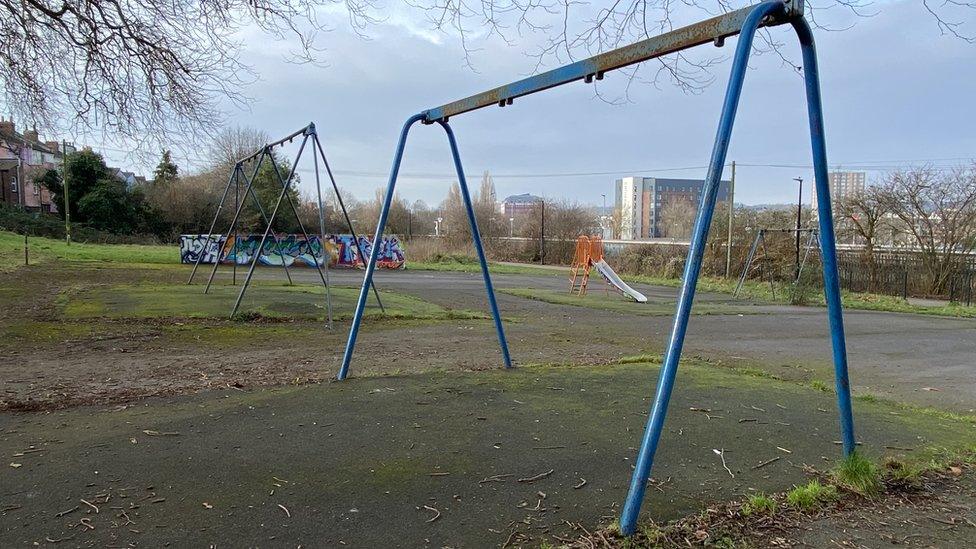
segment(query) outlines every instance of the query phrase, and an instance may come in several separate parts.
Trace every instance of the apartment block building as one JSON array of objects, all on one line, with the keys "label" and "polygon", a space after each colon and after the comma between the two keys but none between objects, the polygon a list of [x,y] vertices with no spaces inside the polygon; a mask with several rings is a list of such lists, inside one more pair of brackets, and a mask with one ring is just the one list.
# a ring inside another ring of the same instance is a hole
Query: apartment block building
[{"label": "apartment block building", "polygon": [[[632,176],[615,180],[615,209],[620,212],[620,238],[624,240],[636,240],[648,238],[658,238],[664,236],[663,220],[667,210],[676,204],[683,203],[693,205],[692,211],[696,210],[700,201],[705,181],[693,179],[652,178]],[[718,202],[728,201],[729,181],[722,180],[719,185]]]}]

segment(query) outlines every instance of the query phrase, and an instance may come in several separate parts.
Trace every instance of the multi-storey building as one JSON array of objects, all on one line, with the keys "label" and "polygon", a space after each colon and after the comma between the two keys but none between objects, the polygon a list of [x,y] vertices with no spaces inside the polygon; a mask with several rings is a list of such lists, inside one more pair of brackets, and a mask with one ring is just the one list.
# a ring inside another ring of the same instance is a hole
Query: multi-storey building
[{"label": "multi-storey building", "polygon": [[[866,184],[866,172],[842,171],[835,171],[828,174],[828,179],[830,194],[833,202],[836,203],[864,191]],[[816,214],[818,205],[817,194],[814,190],[812,193],[811,206],[815,216]]]},{"label": "multi-storey building", "polygon": [[[633,240],[662,237],[664,232],[663,219],[668,209],[679,203],[692,204],[691,215],[698,206],[704,184],[704,180],[631,177],[625,177],[615,181],[615,209],[620,212],[620,239]],[[729,181],[720,181],[717,200],[723,202],[728,200]]]},{"label": "multi-storey building", "polygon": [[500,205],[499,210],[501,214],[508,218],[515,218],[519,219],[524,215],[528,214],[536,210],[538,204],[543,202],[543,198],[530,194],[526,193],[524,194],[508,196]]}]

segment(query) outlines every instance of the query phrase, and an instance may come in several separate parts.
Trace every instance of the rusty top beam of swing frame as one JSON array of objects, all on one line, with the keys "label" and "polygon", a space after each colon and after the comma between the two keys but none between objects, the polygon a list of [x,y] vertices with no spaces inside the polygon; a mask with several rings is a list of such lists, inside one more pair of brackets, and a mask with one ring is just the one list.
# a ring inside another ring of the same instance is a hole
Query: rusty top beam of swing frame
[{"label": "rusty top beam of swing frame", "polygon": [[315,124],[310,122],[307,126],[302,128],[283,138],[271,143],[268,143],[258,149],[251,154],[237,161],[237,164],[244,164],[256,158],[267,149],[271,149],[278,146],[291,141],[297,137],[304,136],[308,136],[316,134]]},{"label": "rusty top beam of swing frame", "polygon": [[[721,47],[725,38],[739,34],[743,22],[756,6],[751,5],[746,7],[622,47],[456,101],[424,111],[424,123],[429,124],[441,121],[447,121],[450,117],[494,105],[503,107],[511,104],[517,98],[579,80],[583,80],[588,83],[603,78],[604,73],[711,42]],[[768,17],[761,26],[774,26],[784,24],[797,17],[802,17],[804,9],[804,0],[784,0],[786,11],[781,17]]]}]

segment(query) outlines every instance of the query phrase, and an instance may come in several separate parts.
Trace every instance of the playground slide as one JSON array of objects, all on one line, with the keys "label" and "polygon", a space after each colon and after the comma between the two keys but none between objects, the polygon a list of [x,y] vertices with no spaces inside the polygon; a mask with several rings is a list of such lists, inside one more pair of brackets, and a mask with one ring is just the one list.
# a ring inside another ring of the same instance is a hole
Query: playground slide
[{"label": "playground slide", "polygon": [[610,284],[629,297],[640,303],[647,303],[647,297],[627,285],[607,263],[602,258],[592,264],[598,271]]}]

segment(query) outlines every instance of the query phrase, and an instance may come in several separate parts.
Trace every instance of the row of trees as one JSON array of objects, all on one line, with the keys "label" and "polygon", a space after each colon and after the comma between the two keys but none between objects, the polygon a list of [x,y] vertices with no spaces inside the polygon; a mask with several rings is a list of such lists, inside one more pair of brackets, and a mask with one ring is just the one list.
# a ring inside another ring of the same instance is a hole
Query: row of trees
[{"label": "row of trees", "polygon": [[964,267],[968,255],[976,251],[976,163],[946,170],[923,167],[889,173],[861,192],[838,201],[835,207],[839,235],[863,246],[863,261],[874,280],[880,268],[878,248],[884,246],[890,248],[911,250],[926,273],[931,293],[937,293],[945,289],[953,273]]},{"label": "row of trees", "polygon": [[[270,139],[265,133],[249,128],[228,128],[217,135],[208,147],[204,167],[193,174],[183,174],[168,151],[164,151],[151,180],[142,185],[128,185],[113,175],[100,154],[89,149],[68,154],[63,167],[68,183],[72,222],[120,236],[145,235],[172,242],[179,234],[206,232],[209,228],[223,192],[238,160],[261,148]],[[498,211],[496,190],[490,174],[486,172],[472,195],[473,208],[483,237],[487,239],[510,235],[541,239],[544,231],[548,239],[573,239],[579,234],[593,232],[597,226],[594,212],[577,204],[558,202],[540,203],[535,209],[517,214],[513,221]],[[409,203],[398,194],[393,197],[385,232],[409,237],[438,234],[454,245],[471,241],[470,227],[459,186],[456,182],[448,188],[447,197],[435,207],[421,200]],[[348,233],[348,225],[340,205],[345,206],[355,230],[369,235],[374,231],[385,196],[380,188],[370,200],[361,201],[340,189],[341,200],[327,184],[323,187],[325,232]],[[253,178],[253,193],[267,211],[276,203],[281,188],[279,177],[288,178],[291,160],[274,153],[271,161],[265,159],[258,168],[254,160],[242,166],[248,178]],[[294,233],[300,232],[299,217],[307,230],[317,233],[319,229],[318,196],[304,196],[297,190],[301,179],[296,172],[288,196],[299,212],[297,218],[285,200],[278,212],[274,227],[276,231]],[[232,187],[217,220],[216,232],[226,231],[240,202],[244,203],[236,228],[242,232],[263,231],[264,223],[261,211],[248,196],[244,196],[245,185],[242,178],[239,188]],[[38,176],[42,184],[49,189],[60,212],[64,212],[64,191],[61,171],[50,170]]]}]

